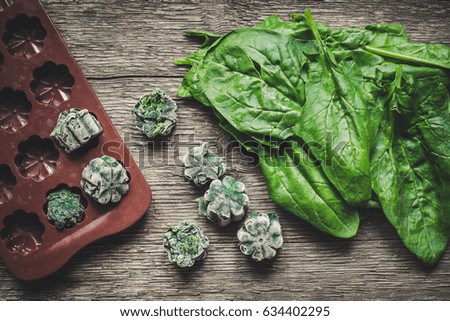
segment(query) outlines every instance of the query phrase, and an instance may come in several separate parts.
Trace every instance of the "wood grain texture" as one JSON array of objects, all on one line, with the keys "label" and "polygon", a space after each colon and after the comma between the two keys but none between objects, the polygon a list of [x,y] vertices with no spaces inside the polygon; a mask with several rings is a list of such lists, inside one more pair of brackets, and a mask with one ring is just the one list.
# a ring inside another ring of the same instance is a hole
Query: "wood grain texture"
[{"label": "wood grain texture", "polygon": [[[196,48],[197,44],[186,39],[181,32],[186,29],[204,29],[221,33],[242,25],[253,25],[273,12],[287,19],[290,14],[311,7],[317,20],[334,27],[361,26],[373,22],[394,22],[404,24],[413,40],[450,44],[450,6],[448,1],[367,1],[224,1],[93,1],[45,0],[44,4],[121,134],[152,189],[154,201],[147,215],[130,229],[92,244],[80,252],[61,271],[46,279],[30,283],[15,280],[0,263],[0,299],[59,300],[119,299],[266,300],[329,300],[333,299],[388,300],[450,300],[450,251],[446,252],[437,266],[432,269],[425,268],[404,246],[381,212],[373,211],[362,223],[358,234],[353,240],[340,240],[319,232],[307,224],[277,207],[268,197],[263,176],[250,155],[241,153],[237,145],[218,127],[217,122],[209,110],[194,101],[177,99],[175,92],[186,69],[172,65],[172,60],[185,55]],[[280,215],[285,244],[274,262],[257,265],[240,253],[235,235],[238,225],[222,229],[197,216],[195,199],[204,192],[184,180],[180,159],[187,147],[205,140],[226,158],[230,174],[246,184],[251,203],[251,210],[258,211],[276,210]],[[165,140],[149,140],[134,129],[130,109],[139,97],[157,86],[176,99],[179,106],[179,123],[173,135]],[[180,271],[168,261],[162,246],[162,238],[168,226],[176,224],[183,220],[197,221],[202,227],[212,243],[206,260],[192,270]]]}]

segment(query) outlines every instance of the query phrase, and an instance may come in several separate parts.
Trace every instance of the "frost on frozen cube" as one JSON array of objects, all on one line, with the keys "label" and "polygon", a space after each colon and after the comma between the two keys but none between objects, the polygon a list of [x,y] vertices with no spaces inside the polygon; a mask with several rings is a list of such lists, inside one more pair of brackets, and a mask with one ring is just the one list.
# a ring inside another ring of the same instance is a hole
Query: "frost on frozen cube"
[{"label": "frost on frozen cube", "polygon": [[47,197],[46,211],[46,215],[50,223],[56,227],[59,230],[70,228],[81,222],[84,218],[85,207],[82,203],[80,195],[65,188],[58,191],[51,192]]},{"label": "frost on frozen cube", "polygon": [[60,112],[57,124],[51,135],[67,153],[71,153],[85,146],[102,133],[103,129],[101,125],[95,117],[86,109],[79,109],[73,108],[68,111]]},{"label": "frost on frozen cube", "polygon": [[209,149],[209,144],[205,142],[200,145],[202,146],[195,146],[190,148],[184,158],[185,169],[184,174],[186,178],[191,181],[197,186],[202,186],[216,179],[219,179],[225,172],[226,167],[221,158]]},{"label": "frost on frozen cube", "polygon": [[89,195],[92,199],[101,204],[118,203],[129,190],[129,178],[128,173],[124,167],[115,159],[109,156],[103,156],[94,159],[85,167],[82,173],[82,179],[80,184],[85,193]]},{"label": "frost on frozen cube", "polygon": [[169,135],[175,126],[177,121],[177,116],[176,112],[177,108],[177,104],[160,89],[155,89],[152,94],[143,96],[132,110],[135,117],[135,121],[136,127],[144,133],[147,137],[152,138],[158,136],[165,136]]},{"label": "frost on frozen cube", "polygon": [[216,180],[212,181],[209,188],[202,197],[198,198],[197,201],[199,205],[199,216],[205,216],[210,220],[217,223],[220,226],[225,226],[232,222],[240,221],[244,218],[249,206],[249,199],[246,193],[244,184],[229,176],[225,176],[222,180]]},{"label": "frost on frozen cube", "polygon": [[163,241],[163,245],[168,255],[169,260],[173,263],[182,268],[191,267],[197,262],[203,260],[206,256],[206,250],[209,245],[209,240],[203,233],[202,229],[196,224],[187,221],[181,223],[177,226],[169,228],[164,237]]}]

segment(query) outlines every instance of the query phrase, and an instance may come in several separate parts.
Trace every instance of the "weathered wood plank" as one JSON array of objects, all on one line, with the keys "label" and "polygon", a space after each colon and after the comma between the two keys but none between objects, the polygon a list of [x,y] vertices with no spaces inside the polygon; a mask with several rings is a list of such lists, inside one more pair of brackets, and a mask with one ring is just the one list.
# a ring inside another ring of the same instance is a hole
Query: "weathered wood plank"
[{"label": "weathered wood plank", "polygon": [[[246,184],[251,202],[251,210],[276,211],[280,214],[286,244],[272,264],[257,265],[239,252],[235,235],[237,226],[221,229],[197,216],[195,199],[202,192],[184,180],[182,164],[170,162],[177,148],[183,149],[196,142],[209,141],[216,150],[222,151],[230,140],[217,125],[209,110],[192,101],[176,99],[179,107],[179,125],[171,138],[172,146],[155,147],[155,159],[141,158],[140,166],[153,191],[154,201],[149,213],[137,224],[121,234],[99,241],[80,252],[59,272],[48,279],[28,284],[17,281],[0,264],[0,298],[11,299],[193,299],[314,299],[450,299],[450,257],[447,252],[435,269],[426,269],[405,248],[381,213],[375,212],[363,222],[357,237],[352,240],[339,240],[318,232],[307,224],[278,208],[268,197],[260,170],[247,163],[239,163],[243,157],[238,153],[226,154],[230,172]],[[150,141],[133,128],[130,108],[142,93],[159,86],[175,98],[175,89],[181,79],[167,78],[130,79],[93,81],[93,86],[119,131],[126,139],[135,160],[140,160],[140,146],[147,146]],[[196,221],[203,227],[211,242],[211,247],[206,261],[192,271],[180,271],[168,262],[161,241],[167,227],[187,219]],[[188,137],[194,133],[196,137],[189,142]],[[180,144],[174,143],[177,135]]]},{"label": "weathered wood plank", "polygon": [[202,29],[219,33],[223,33],[240,26],[252,26],[272,14],[278,14],[284,19],[288,19],[292,13],[302,12],[307,8],[311,8],[316,19],[332,27],[364,26],[371,23],[400,23],[405,26],[411,38],[417,41],[446,43],[450,45],[450,18],[450,7],[447,1],[423,1],[419,0],[401,1],[376,0],[372,1],[359,0],[347,1],[303,1],[288,0],[266,1],[220,1],[212,0],[182,1],[178,0],[162,1],[157,0],[145,1],[99,1],[95,0],[73,1],[48,0],[44,3],[57,27],[63,35],[72,52],[83,68],[88,77],[100,78],[124,75],[165,76],[183,75],[183,69],[172,65],[173,60],[184,56],[197,48],[198,44],[183,36],[183,31],[187,29]]},{"label": "weathered wood plank", "polygon": [[[85,72],[92,80],[92,85],[131,151],[153,190],[154,201],[149,212],[139,223],[124,232],[97,242],[81,251],[61,270],[52,277],[32,283],[20,282],[8,274],[0,263],[0,299],[47,299],[51,300],[90,299],[263,299],[310,300],[333,299],[428,299],[450,300],[450,255],[448,250],[434,269],[427,269],[410,254],[381,213],[375,211],[363,222],[359,234],[352,240],[338,240],[317,231],[305,223],[277,207],[267,195],[263,176],[258,168],[230,144],[230,137],[221,130],[211,112],[194,101],[177,99],[175,93],[185,69],[171,65],[173,58],[181,57],[196,48],[196,44],[183,37],[182,30],[196,28],[224,32],[241,25],[253,25],[263,17],[275,12],[285,18],[310,6],[319,20],[333,26],[364,25],[371,22],[400,22],[406,26],[413,39],[429,42],[450,43],[449,20],[450,7],[446,1],[397,1],[394,5],[387,1],[304,1],[93,1],[45,0],[44,4]],[[275,262],[258,266],[238,251],[236,236],[237,225],[221,229],[197,216],[195,199],[203,192],[184,180],[182,163],[175,160],[187,147],[201,141],[207,141],[226,158],[230,173],[247,185],[253,211],[275,210],[279,213],[286,243]],[[164,140],[150,141],[134,129],[130,109],[140,96],[158,86],[176,99],[179,106],[179,123],[169,142]],[[190,271],[180,271],[168,262],[161,244],[164,233],[168,226],[187,219],[199,222],[210,239],[211,247],[206,262]]]}]

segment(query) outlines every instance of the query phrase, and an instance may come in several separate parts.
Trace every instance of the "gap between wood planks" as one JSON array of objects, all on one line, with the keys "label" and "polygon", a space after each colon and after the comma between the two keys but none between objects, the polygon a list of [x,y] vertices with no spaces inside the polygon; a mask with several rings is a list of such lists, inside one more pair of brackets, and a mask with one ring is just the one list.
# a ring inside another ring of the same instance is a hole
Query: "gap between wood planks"
[{"label": "gap between wood planks", "polygon": [[108,76],[104,76],[96,77],[85,75],[86,79],[90,81],[106,81],[111,80],[132,79],[134,78],[139,79],[153,79],[151,78],[160,79],[166,79],[164,78],[171,79],[180,79],[180,83],[183,78],[182,76],[161,75],[128,75]]}]

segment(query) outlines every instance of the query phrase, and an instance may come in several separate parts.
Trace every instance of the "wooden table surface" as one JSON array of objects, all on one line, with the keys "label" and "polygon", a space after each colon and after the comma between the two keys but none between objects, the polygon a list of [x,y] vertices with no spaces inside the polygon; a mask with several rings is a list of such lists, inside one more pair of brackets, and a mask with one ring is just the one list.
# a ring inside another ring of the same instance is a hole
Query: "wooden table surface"
[{"label": "wooden table surface", "polygon": [[[43,3],[127,144],[153,191],[154,200],[148,213],[133,227],[117,235],[98,241],[79,252],[57,273],[46,279],[29,283],[16,280],[0,262],[0,299],[57,300],[92,299],[177,300],[181,299],[204,300],[355,300],[450,300],[450,250],[446,251],[436,268],[425,268],[405,247],[381,212],[374,211],[362,223],[358,235],[352,240],[339,240],[324,234],[276,206],[268,197],[263,176],[250,155],[242,155],[237,147],[218,125],[210,110],[193,101],[178,99],[175,92],[186,70],[172,64],[173,59],[183,57],[197,48],[198,44],[182,36],[185,29],[202,29],[223,33],[240,26],[252,26],[274,12],[284,19],[309,7],[317,20],[333,27],[360,26],[375,22],[404,24],[412,40],[450,44],[450,2],[433,0],[390,1],[340,0],[310,1],[214,0],[201,1],[161,0],[138,1],[116,0],[45,0]],[[256,264],[239,252],[236,237],[237,225],[222,229],[197,216],[197,205],[194,199],[203,193],[184,179],[180,157],[187,147],[204,141],[209,142],[214,149],[226,157],[230,174],[246,184],[253,211],[276,211],[280,216],[285,243],[277,258],[272,263]],[[130,109],[141,96],[157,87],[161,88],[175,99],[179,107],[179,122],[173,135],[167,139],[151,141],[134,129]],[[184,220],[196,221],[203,228],[211,243],[207,259],[194,269],[181,271],[169,262],[162,246],[162,238],[167,228]]]}]

